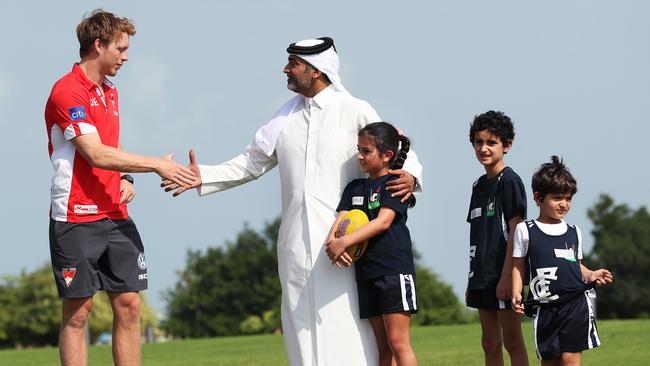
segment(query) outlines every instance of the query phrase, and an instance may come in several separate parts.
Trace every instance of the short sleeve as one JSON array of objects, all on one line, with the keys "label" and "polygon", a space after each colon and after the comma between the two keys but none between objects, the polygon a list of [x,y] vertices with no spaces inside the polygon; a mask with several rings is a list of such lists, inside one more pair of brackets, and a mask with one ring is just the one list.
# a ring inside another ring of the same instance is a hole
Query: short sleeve
[{"label": "short sleeve", "polygon": [[337,207],[337,212],[344,211],[350,211],[352,208],[351,187],[353,182],[350,182],[345,188],[343,192],[338,206]]},{"label": "short sleeve", "polygon": [[[392,209],[397,213],[403,216],[407,211],[409,207],[413,199],[414,201],[414,196],[411,196],[411,198],[405,202],[401,202],[402,197],[391,197],[392,192],[387,190],[388,189],[383,189],[381,193],[380,198],[381,207],[388,207]],[[399,176],[395,176],[388,179],[388,180],[392,180],[397,178]]]},{"label": "short sleeve", "polygon": [[525,257],[527,254],[529,242],[529,236],[527,227],[526,222],[520,222],[515,228],[513,240],[513,257]]},{"label": "short sleeve", "polygon": [[472,185],[470,201],[466,219],[467,223],[471,223],[472,219],[472,211],[474,208],[472,207],[474,203],[474,192],[475,188],[478,183],[478,180],[476,180]]},{"label": "short sleeve", "polygon": [[581,260],[583,259],[582,244],[582,236],[581,231],[578,226],[575,226],[576,231],[578,240],[578,259]]},{"label": "short sleeve", "polygon": [[501,184],[501,204],[503,211],[504,217],[507,222],[515,216],[520,215],[522,219],[526,218],[527,203],[526,202],[526,194],[524,186],[519,176],[514,173],[510,174],[505,174],[502,179]]},{"label": "short sleeve", "polygon": [[89,115],[90,107],[87,96],[80,92],[70,91],[72,92],[60,92],[52,95],[49,100],[46,112],[46,116],[50,123],[59,127],[63,133],[65,139],[69,140],[82,135],[90,133],[98,133],[94,123]]}]

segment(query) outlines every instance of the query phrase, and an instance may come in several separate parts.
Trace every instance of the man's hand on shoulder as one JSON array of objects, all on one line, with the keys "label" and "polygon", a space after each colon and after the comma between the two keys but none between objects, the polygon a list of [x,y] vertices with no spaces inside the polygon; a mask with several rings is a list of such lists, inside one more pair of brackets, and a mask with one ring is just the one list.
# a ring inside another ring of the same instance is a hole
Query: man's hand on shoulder
[{"label": "man's hand on shoulder", "polygon": [[408,172],[402,169],[396,170],[390,170],[389,173],[400,176],[398,178],[387,181],[387,190],[392,191],[392,197],[402,197],[400,202],[406,202],[411,196],[416,187],[416,179]]}]

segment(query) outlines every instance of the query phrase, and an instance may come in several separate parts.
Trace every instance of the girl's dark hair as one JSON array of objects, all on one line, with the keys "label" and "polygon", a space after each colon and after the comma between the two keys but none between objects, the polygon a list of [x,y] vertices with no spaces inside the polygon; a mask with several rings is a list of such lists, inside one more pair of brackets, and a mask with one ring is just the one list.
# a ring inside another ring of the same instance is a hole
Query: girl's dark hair
[{"label": "girl's dark hair", "polygon": [[500,139],[503,145],[507,146],[513,142],[515,135],[514,125],[510,117],[499,111],[491,110],[476,116],[470,126],[469,139],[471,143],[474,143],[475,135],[478,132],[486,130]]},{"label": "girl's dark hair", "polygon": [[359,131],[358,136],[366,136],[371,137],[374,141],[378,150],[382,153],[384,153],[389,150],[393,151],[393,157],[389,165],[390,169],[400,169],[402,168],[410,148],[410,140],[405,136],[399,134],[396,128],[389,123],[385,122],[376,122],[368,124]]},{"label": "girl's dark hair", "polygon": [[557,156],[553,155],[551,158],[551,162],[542,164],[538,170],[534,174],[532,178],[532,186],[533,192],[539,192],[541,200],[548,194],[570,194],[572,197],[577,191],[577,183],[567,167],[564,164],[563,159],[561,159]]}]

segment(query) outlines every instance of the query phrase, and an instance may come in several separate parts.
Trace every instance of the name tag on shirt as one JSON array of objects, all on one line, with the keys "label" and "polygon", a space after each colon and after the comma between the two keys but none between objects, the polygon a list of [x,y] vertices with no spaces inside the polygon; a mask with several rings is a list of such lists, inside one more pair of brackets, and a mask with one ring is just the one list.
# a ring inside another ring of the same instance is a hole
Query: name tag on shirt
[{"label": "name tag on shirt", "polygon": [[470,219],[473,219],[477,217],[480,217],[482,213],[482,209],[483,208],[479,207],[472,210],[471,209],[470,215]]},{"label": "name tag on shirt", "polygon": [[353,196],[352,199],[352,205],[363,205],[363,196]]},{"label": "name tag on shirt", "polygon": [[555,254],[556,258],[561,258],[570,261],[574,262],[576,259],[574,250],[570,249],[554,249]]}]

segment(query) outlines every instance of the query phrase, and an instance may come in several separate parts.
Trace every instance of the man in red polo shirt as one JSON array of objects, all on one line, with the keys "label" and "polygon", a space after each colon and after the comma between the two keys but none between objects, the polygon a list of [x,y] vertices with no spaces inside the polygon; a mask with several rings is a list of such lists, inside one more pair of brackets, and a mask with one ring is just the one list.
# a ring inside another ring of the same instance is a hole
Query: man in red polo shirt
[{"label": "man in red polo shirt", "polygon": [[113,355],[116,365],[135,365],[140,363],[139,292],[147,288],[147,271],[143,245],[135,225],[128,214],[126,204],[134,198],[133,179],[128,172],[154,172],[164,179],[169,179],[187,187],[197,180],[192,171],[171,160],[171,154],[163,158],[135,155],[122,150],[119,143],[119,113],[117,89],[105,76],[115,76],[128,57],[129,37],[135,35],[135,28],[131,21],[102,10],[95,10],[78,25],[77,34],[80,44],[80,62],[73,66],[72,71],[57,81],[53,87],[45,109],[45,120],[49,140],[48,149],[55,173],[52,180],[51,193],[50,248],[53,271],[63,308],[60,336],[60,357],[63,365],[80,365],[86,363],[85,326],[92,304],[92,296],[99,290],[107,291],[114,312]]}]

